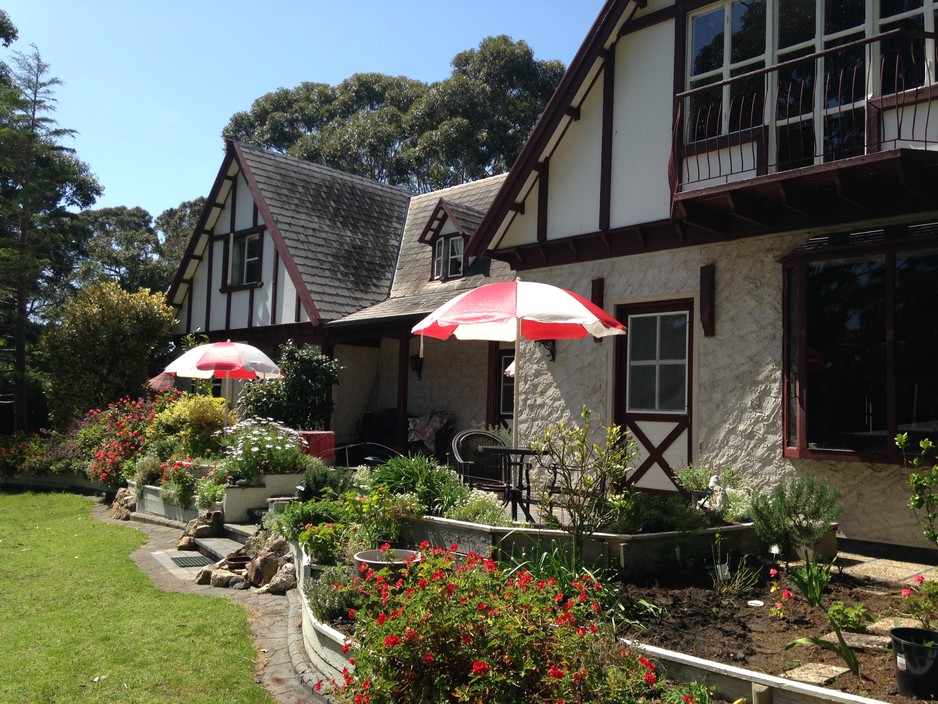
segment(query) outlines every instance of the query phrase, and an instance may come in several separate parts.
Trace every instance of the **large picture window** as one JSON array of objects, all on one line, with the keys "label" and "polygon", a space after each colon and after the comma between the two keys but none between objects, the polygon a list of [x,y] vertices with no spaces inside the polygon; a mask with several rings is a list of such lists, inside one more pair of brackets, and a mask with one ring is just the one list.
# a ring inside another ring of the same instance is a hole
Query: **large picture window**
[{"label": "large picture window", "polygon": [[936,436],[938,429],[938,316],[935,311],[938,289],[938,226],[910,227],[909,234],[923,236],[930,244],[910,238],[891,242],[884,232],[859,233],[852,238],[867,241],[860,254],[842,255],[822,250],[797,255],[786,267],[786,454],[799,457],[830,452],[853,453],[860,459],[876,454],[893,455],[895,433],[907,432],[914,438]]}]

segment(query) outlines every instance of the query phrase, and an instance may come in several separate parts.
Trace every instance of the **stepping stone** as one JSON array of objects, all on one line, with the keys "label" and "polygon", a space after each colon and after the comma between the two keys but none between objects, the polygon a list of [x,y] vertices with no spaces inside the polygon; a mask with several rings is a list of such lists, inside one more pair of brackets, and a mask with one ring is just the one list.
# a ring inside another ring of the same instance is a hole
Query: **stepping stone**
[{"label": "stepping stone", "polygon": [[867,627],[868,632],[882,635],[888,637],[890,629],[898,627],[920,627],[920,622],[916,619],[896,616],[882,619],[875,622]]},{"label": "stepping stone", "polygon": [[849,672],[848,668],[842,666],[814,663],[809,663],[785,672],[779,675],[784,678],[808,684],[823,686],[830,684],[837,676]]},{"label": "stepping stone", "polygon": [[[884,649],[890,647],[891,643],[891,639],[888,635],[884,635],[873,633],[867,633],[863,634],[848,632],[843,632],[843,636],[845,641],[850,648],[869,650]],[[838,640],[835,633],[832,632],[822,636],[822,639],[837,644]]]},{"label": "stepping stone", "polygon": [[225,557],[231,553],[243,547],[243,544],[226,538],[197,538],[196,542],[202,552],[218,559]]}]

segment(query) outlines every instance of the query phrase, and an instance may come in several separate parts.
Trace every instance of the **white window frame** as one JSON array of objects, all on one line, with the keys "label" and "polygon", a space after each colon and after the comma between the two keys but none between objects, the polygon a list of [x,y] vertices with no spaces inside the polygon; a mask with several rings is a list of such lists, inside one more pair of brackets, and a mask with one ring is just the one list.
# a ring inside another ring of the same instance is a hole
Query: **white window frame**
[{"label": "white window frame", "polygon": [[[246,235],[232,235],[230,264],[229,269],[229,286],[236,286],[256,284],[260,279],[259,263],[261,250],[260,239],[260,233],[254,232]],[[252,241],[255,245],[254,255],[249,256]]]},{"label": "white window frame", "polygon": [[[627,385],[626,412],[633,413],[687,414],[688,410],[689,389],[688,376],[690,368],[689,349],[691,319],[688,311],[674,310],[650,313],[640,313],[629,316],[628,327],[630,333],[628,337],[627,370]],[[671,366],[682,363],[684,367],[684,403],[682,408],[662,408],[660,395],[661,391],[661,367]],[[682,358],[662,358],[661,353],[661,318],[683,316],[685,320],[684,353]],[[644,368],[655,367],[655,408],[641,408],[633,407],[631,401],[631,390],[633,386],[633,370],[639,367]],[[639,318],[654,318],[656,322],[655,359],[646,360],[633,360],[633,343],[636,331],[631,322]]]},{"label": "white window frame", "polygon": [[435,241],[434,248],[434,261],[433,278],[437,280],[448,280],[463,277],[465,268],[464,253],[464,241],[461,235],[442,236]]}]

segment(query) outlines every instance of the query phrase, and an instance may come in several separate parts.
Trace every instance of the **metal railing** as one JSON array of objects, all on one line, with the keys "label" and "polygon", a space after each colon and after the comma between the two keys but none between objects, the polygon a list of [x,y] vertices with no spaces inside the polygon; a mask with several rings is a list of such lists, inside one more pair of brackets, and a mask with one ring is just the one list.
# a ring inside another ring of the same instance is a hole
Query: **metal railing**
[{"label": "metal railing", "polygon": [[800,168],[899,147],[938,148],[938,113],[938,85],[929,65],[935,66],[936,33],[897,29],[791,59],[718,82],[701,85],[676,95],[670,175],[674,191]]}]

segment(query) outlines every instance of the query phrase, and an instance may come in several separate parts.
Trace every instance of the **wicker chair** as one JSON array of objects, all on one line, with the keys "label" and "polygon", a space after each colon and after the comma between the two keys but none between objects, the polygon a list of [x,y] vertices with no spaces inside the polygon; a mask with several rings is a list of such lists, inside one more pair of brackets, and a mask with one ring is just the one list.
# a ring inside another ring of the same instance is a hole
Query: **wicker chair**
[{"label": "wicker chair", "polygon": [[506,444],[497,434],[482,430],[470,429],[461,431],[452,438],[452,449],[457,471],[466,483],[471,487],[489,491],[504,492],[508,488],[502,475],[501,465],[497,458],[480,451],[479,447],[490,446],[502,446]]}]

